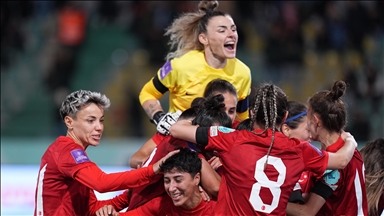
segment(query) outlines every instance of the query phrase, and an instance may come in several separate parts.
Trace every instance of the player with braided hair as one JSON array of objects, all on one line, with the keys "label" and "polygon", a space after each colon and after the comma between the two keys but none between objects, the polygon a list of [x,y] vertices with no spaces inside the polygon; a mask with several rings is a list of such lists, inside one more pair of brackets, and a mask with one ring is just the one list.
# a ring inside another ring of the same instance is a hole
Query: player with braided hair
[{"label": "player with braided hair", "polygon": [[311,146],[308,142],[295,139],[290,139],[279,131],[281,124],[285,121],[287,114],[287,98],[284,92],[278,87],[272,84],[264,84],[256,91],[256,98],[252,109],[254,113],[251,117],[252,131],[244,130],[238,131],[220,126],[204,127],[197,127],[186,121],[179,121],[170,127],[170,132],[174,137],[186,140],[204,146],[206,150],[216,150],[221,158],[223,172],[214,215],[279,215],[284,214],[289,197],[303,170],[308,169],[321,176],[326,168],[344,168],[351,158],[357,145],[352,136],[345,133],[344,138],[349,137],[350,141],[336,153],[327,153]]},{"label": "player with braided hair", "polygon": [[[221,94],[224,96],[224,102],[225,106],[222,108],[227,114],[231,118],[233,125],[232,127],[236,127],[238,123],[238,120],[236,120],[236,107],[238,103],[238,96],[236,88],[231,83],[226,80],[218,78],[209,82],[205,88],[203,96],[206,98],[216,95]],[[142,147],[131,156],[130,161],[130,167],[135,168],[140,165],[149,157],[151,153],[156,147],[166,136],[160,133],[157,133],[150,138]]]}]

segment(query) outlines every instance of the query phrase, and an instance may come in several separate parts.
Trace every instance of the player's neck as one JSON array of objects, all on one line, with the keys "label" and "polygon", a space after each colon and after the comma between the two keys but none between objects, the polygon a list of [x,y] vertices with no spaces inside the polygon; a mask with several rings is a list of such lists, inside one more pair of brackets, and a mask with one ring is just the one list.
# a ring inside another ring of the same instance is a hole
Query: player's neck
[{"label": "player's neck", "polygon": [[320,142],[321,142],[322,149],[325,149],[333,144],[339,139],[340,135],[339,133],[331,132],[324,132],[320,138]]},{"label": "player's neck", "polygon": [[220,57],[214,54],[210,51],[207,51],[203,54],[205,54],[205,59],[208,65],[213,68],[218,69],[223,68],[225,67],[227,63],[227,59],[225,58]]},{"label": "player's neck", "polygon": [[82,146],[82,147],[85,151],[87,147],[87,145],[85,145],[75,136],[73,132],[68,131],[66,136],[70,138],[77,144],[81,146]]},{"label": "player's neck", "polygon": [[186,209],[193,209],[201,203],[202,199],[202,197],[199,191],[197,190],[194,195],[194,196],[182,205],[181,208]]}]

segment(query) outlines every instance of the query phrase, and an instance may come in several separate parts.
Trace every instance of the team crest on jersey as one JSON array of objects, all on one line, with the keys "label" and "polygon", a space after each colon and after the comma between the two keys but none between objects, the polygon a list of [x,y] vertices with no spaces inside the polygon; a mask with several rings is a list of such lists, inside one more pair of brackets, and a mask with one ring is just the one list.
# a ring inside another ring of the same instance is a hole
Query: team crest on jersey
[{"label": "team crest on jersey", "polygon": [[160,70],[160,78],[163,79],[172,71],[172,67],[170,62],[168,62],[170,61],[166,62]]},{"label": "team crest on jersey", "polygon": [[230,133],[236,130],[234,129],[221,126],[218,126],[218,130],[221,132],[226,133]]},{"label": "team crest on jersey", "polygon": [[339,181],[340,177],[340,172],[337,170],[326,170],[323,176],[323,178],[326,184],[328,184],[334,191],[338,187],[337,182]]},{"label": "team crest on jersey", "polygon": [[88,157],[85,152],[86,151],[84,151],[80,149],[76,149],[71,151],[71,155],[72,155],[74,159],[77,164],[85,162],[90,162],[89,158]]}]

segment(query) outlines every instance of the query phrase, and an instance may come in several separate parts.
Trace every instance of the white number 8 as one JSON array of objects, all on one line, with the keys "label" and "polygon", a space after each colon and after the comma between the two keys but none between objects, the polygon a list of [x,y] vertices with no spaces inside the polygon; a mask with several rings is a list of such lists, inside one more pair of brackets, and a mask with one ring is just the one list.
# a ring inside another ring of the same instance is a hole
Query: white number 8
[{"label": "white number 8", "polygon": [[[253,207],[255,211],[270,213],[277,207],[280,199],[281,191],[280,187],[284,182],[286,175],[286,167],[281,159],[273,156],[268,156],[268,164],[274,166],[278,173],[277,181],[271,181],[267,176],[264,171],[264,166],[267,156],[260,158],[256,163],[255,173],[254,177],[257,181],[252,187],[252,189],[249,200]],[[269,189],[273,197],[271,204],[265,204],[261,198],[260,193],[261,187],[265,187],[265,188]]]}]

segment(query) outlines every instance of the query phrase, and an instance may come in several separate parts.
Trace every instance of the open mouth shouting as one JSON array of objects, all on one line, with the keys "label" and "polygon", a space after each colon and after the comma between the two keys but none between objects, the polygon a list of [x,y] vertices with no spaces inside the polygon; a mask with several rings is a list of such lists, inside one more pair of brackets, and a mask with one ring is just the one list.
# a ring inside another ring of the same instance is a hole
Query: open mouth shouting
[{"label": "open mouth shouting", "polygon": [[236,46],[234,41],[229,41],[231,42],[226,42],[224,45],[225,50],[226,52],[231,54],[235,54],[236,50]]}]

